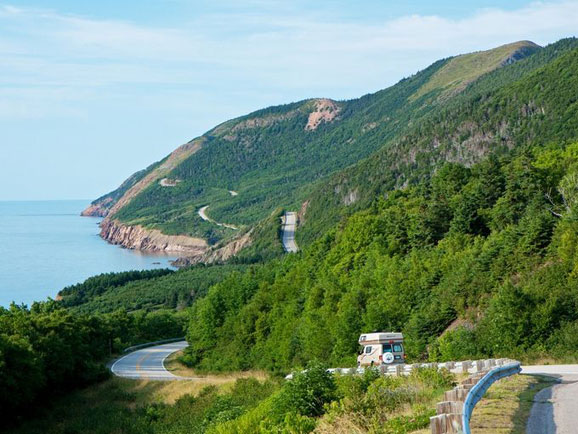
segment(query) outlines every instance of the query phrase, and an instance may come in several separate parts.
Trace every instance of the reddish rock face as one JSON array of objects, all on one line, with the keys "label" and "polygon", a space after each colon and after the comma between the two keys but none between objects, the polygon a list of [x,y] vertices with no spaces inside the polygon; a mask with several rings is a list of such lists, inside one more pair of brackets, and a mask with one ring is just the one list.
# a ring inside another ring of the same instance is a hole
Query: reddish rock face
[{"label": "reddish rock face", "polygon": [[149,252],[162,252],[187,255],[194,255],[205,252],[208,248],[207,242],[203,239],[190,237],[182,235],[166,235],[155,229],[146,229],[139,225],[131,226],[125,225],[115,220],[105,219],[101,224],[101,229],[100,236],[104,239],[113,244],[120,245],[126,248]]},{"label": "reddish rock face", "polygon": [[181,235],[166,235],[155,229],[146,229],[139,225],[129,226],[112,219],[105,219],[101,224],[101,237],[112,244],[119,245],[126,248],[149,252],[163,252],[183,257],[176,262],[176,266],[184,266],[199,263],[212,263],[226,260],[233,256],[251,243],[250,231],[224,245],[219,245],[211,248],[204,239],[197,238]]},{"label": "reddish rock face", "polygon": [[305,127],[305,130],[314,130],[323,122],[330,122],[334,120],[341,110],[339,106],[336,102],[329,99],[319,99],[315,101],[315,110],[310,113],[307,124]]}]

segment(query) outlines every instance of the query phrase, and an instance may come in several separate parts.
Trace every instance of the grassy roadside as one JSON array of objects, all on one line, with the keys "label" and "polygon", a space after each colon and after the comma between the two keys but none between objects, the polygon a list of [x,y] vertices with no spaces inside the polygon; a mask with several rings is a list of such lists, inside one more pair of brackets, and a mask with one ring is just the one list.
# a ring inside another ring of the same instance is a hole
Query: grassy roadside
[{"label": "grassy roadside", "polygon": [[499,434],[503,433],[516,434],[522,434],[526,432],[526,423],[530,413],[535,394],[541,390],[554,384],[555,380],[551,377],[536,375],[517,375],[512,377],[504,378],[493,385],[486,393],[483,398],[477,405],[473,413],[470,426],[473,433],[480,434]]},{"label": "grassy roadside", "polygon": [[139,434],[197,432],[204,432],[203,425],[210,422],[210,408],[218,408],[229,403],[236,409],[242,410],[242,406],[234,403],[241,401],[238,396],[243,396],[243,404],[250,407],[270,395],[276,386],[268,381],[252,379],[243,379],[237,380],[237,376],[205,376],[194,380],[172,381],[140,381],[113,377],[97,385],[74,392],[47,405],[42,409],[30,415],[26,421],[15,429],[5,431],[10,434],[74,434],[78,433],[103,434]]},{"label": "grassy roadside", "polygon": [[269,377],[266,373],[259,371],[247,371],[228,373],[221,373],[209,375],[205,374],[199,374],[193,369],[180,362],[180,358],[183,354],[183,350],[170,354],[165,360],[164,363],[165,368],[174,375],[184,377],[188,377],[200,380],[206,380],[208,384],[217,385],[232,383],[238,379],[245,378],[254,378],[260,381],[264,381]]}]

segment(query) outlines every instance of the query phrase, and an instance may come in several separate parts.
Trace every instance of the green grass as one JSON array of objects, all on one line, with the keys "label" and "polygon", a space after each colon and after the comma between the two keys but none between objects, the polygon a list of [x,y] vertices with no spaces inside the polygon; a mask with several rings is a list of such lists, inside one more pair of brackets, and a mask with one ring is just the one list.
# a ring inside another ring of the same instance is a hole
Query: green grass
[{"label": "green grass", "polygon": [[436,89],[442,89],[442,96],[446,97],[453,92],[457,92],[464,89],[467,85],[481,76],[502,66],[504,61],[514,53],[519,50],[525,50],[528,52],[536,51],[540,48],[536,45],[527,41],[522,41],[505,45],[490,50],[466,54],[454,57],[448,62],[423,86],[409,99],[414,100]]},{"label": "green grass", "polygon": [[492,385],[475,408],[471,421],[471,428],[473,432],[481,434],[522,434],[526,432],[526,425],[533,403],[534,396],[542,389],[552,386],[556,381],[551,377],[531,375],[517,375],[503,379]]},{"label": "green grass", "polygon": [[226,418],[243,412],[271,394],[276,387],[273,383],[262,380],[240,379],[234,376],[208,377],[189,381],[163,382],[138,381],[116,378],[112,378],[98,385],[68,395],[29,415],[26,422],[20,426],[6,432],[12,434],[57,434],[68,433],[105,434],[202,433],[220,417]]}]

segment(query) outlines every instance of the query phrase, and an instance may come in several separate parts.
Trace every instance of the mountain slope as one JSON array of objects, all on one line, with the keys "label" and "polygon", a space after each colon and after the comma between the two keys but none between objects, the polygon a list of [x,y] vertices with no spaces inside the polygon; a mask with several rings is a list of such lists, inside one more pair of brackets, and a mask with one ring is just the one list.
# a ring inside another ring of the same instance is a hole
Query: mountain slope
[{"label": "mountain slope", "polygon": [[576,96],[578,82],[573,70],[578,67],[578,40],[572,38],[550,45],[531,57],[482,77],[450,101],[427,114],[422,119],[388,142],[369,158],[336,174],[310,194],[305,222],[297,234],[300,243],[304,245],[321,235],[344,215],[366,208],[371,202],[393,188],[403,187],[428,177],[446,161],[469,165],[480,161],[489,155],[509,152],[516,148],[574,139],[578,130]]},{"label": "mountain slope", "polygon": [[[223,123],[188,144],[184,148],[150,169],[129,187],[106,196],[92,206],[107,209],[102,234],[106,239],[129,247],[153,250],[180,250],[176,236],[187,236],[194,240],[193,247],[184,249],[187,254],[204,255],[211,245],[213,249],[225,246],[227,242],[249,234],[245,245],[250,244],[250,229],[277,208],[298,207],[331,175],[369,156],[434,111],[456,98],[465,87],[496,68],[508,69],[511,63],[540,51],[539,47],[529,42],[520,42],[484,52],[474,53],[443,60],[385,90],[350,101],[334,101],[327,99],[315,99],[269,108]],[[208,205],[211,219],[236,225],[239,230],[216,225],[199,217],[198,210]],[[154,239],[147,239],[147,231],[156,230]]]},{"label": "mountain slope", "polygon": [[370,330],[394,330],[404,332],[406,352],[411,360],[464,360],[488,357],[543,358],[567,358],[575,361],[578,348],[578,143],[567,145],[537,146],[514,155],[489,158],[471,167],[447,162],[434,176],[404,190],[393,190],[375,201],[372,207],[349,216],[341,224],[304,249],[302,255],[290,255],[255,268],[252,272],[226,278],[193,305],[187,340],[191,343],[186,356],[192,367],[209,370],[264,369],[283,373],[316,359],[333,366],[354,366],[359,335]]}]

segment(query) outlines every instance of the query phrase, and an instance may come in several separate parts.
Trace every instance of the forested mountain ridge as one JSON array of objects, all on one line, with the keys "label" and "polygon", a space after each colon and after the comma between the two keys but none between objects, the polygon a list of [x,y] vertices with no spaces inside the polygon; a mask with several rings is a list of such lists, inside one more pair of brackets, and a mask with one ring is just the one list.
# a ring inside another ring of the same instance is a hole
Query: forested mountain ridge
[{"label": "forested mountain ridge", "polygon": [[573,72],[578,65],[578,41],[573,37],[548,46],[533,55],[505,68],[500,68],[472,83],[459,95],[425,116],[388,142],[370,157],[336,174],[310,194],[306,217],[296,236],[303,245],[321,235],[343,216],[365,208],[373,201],[393,188],[399,188],[416,183],[428,177],[445,162],[455,162],[469,166],[492,154],[504,154],[516,148],[571,140],[576,137],[578,113],[575,96],[578,85],[577,77]]},{"label": "forested mountain ridge", "polygon": [[[278,208],[298,208],[327,177],[371,155],[436,108],[447,104],[471,84],[493,70],[510,68],[512,63],[542,50],[531,42],[519,42],[483,52],[469,54],[443,60],[385,90],[350,101],[334,101],[327,99],[313,99],[265,109],[224,123],[184,146],[187,150],[178,160],[170,156],[162,162],[152,166],[135,181],[96,201],[92,208],[105,209],[104,214],[108,214],[103,236],[111,241],[141,249],[142,242],[132,243],[130,228],[157,230],[170,238],[162,238],[161,249],[176,243],[170,236],[185,235],[205,240],[207,244],[199,243],[193,247],[203,252],[211,245],[240,237]],[[233,224],[241,229],[235,230],[205,221],[197,214],[200,207],[211,205],[207,211],[213,220]]]}]

